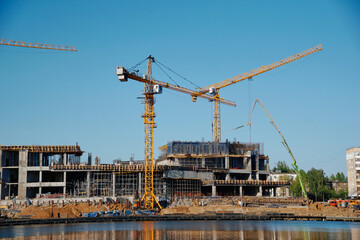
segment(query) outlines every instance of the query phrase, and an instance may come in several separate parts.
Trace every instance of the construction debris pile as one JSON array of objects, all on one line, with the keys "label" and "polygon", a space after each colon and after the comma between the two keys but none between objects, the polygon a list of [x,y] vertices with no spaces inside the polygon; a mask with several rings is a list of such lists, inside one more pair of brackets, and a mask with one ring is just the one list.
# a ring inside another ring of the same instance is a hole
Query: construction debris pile
[{"label": "construction debris pile", "polygon": [[251,215],[259,215],[257,216],[272,214],[287,214],[299,216],[320,216],[343,217],[360,217],[360,210],[355,210],[354,206],[340,207],[331,206],[326,203],[314,203],[310,202],[308,206],[304,204],[303,199],[283,198],[284,199],[276,198],[252,197],[243,197],[242,199],[239,197],[222,197],[220,198],[210,198],[188,199],[176,199],[168,208],[164,209],[160,212],[161,215],[182,214],[210,214],[229,213]]},{"label": "construction debris pile", "polygon": [[63,201],[59,203],[54,203],[53,201],[45,202],[40,205],[29,205],[25,204],[19,207],[18,211],[10,211],[11,213],[6,217],[13,218],[30,218],[37,219],[60,218],[74,218],[81,217],[89,213],[105,211],[122,211],[126,209],[129,209],[131,205],[129,201],[122,202],[110,201],[105,202],[101,200],[97,201],[91,201],[89,200],[85,202],[80,202],[64,203]]}]

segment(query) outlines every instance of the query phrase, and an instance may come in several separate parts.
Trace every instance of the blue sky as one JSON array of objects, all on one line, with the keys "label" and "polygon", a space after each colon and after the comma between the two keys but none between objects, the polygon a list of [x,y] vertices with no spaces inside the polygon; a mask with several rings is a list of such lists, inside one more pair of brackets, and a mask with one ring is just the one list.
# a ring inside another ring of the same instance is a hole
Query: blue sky
[{"label": "blue sky", "polygon": [[[78,142],[84,151],[100,156],[103,163],[110,163],[117,158],[128,160],[132,153],[136,159],[143,159],[144,147],[143,106],[138,98],[143,90],[143,85],[137,82],[120,83],[114,73],[117,66],[131,67],[151,54],[161,62],[200,86],[206,86],[261,66],[272,63],[321,43],[324,49],[320,52],[290,64],[255,77],[252,82],[244,81],[221,90],[221,97],[237,102],[237,107],[221,106],[222,129],[226,131],[247,122],[250,107],[256,98],[260,98],[274,118],[294,153],[300,167],[304,169],[321,168],[329,175],[338,171],[346,172],[345,149],[360,145],[359,81],[358,72],[360,65],[360,5],[358,1],[136,1],[20,1],[0,0],[0,38],[24,41],[77,46],[79,52],[70,52],[0,46],[0,100],[2,104],[0,115],[0,145],[70,145]],[[159,152],[156,148],[172,140],[211,141],[212,104],[204,100],[192,103],[189,96],[166,89],[163,94],[156,97],[156,121],[158,126],[154,138],[155,156]],[[290,164],[291,160],[277,133],[261,109],[257,107],[252,118],[251,140],[264,143],[265,154],[269,155],[272,165],[280,159]],[[223,134],[223,140],[249,141],[249,128]],[[154,78],[168,82],[172,81],[154,66],[153,72]],[[172,75],[174,80],[181,86],[194,89],[189,83]],[[145,72],[146,65],[142,65],[140,70]]]}]

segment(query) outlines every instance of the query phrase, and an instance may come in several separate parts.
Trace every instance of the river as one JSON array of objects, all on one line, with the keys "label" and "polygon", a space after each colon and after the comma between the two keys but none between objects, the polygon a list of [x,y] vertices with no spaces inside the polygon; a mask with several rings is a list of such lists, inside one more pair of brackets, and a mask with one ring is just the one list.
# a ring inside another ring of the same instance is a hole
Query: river
[{"label": "river", "polygon": [[180,239],[249,239],[350,239],[360,239],[360,224],[351,222],[326,222],[304,221],[155,221],[145,221],[143,222],[124,222],[102,223],[63,224],[49,225],[36,225],[22,226],[0,227],[0,238],[5,239],[38,239],[42,240],[49,239],[85,239],[89,240],[98,239],[171,239],[175,240]]}]

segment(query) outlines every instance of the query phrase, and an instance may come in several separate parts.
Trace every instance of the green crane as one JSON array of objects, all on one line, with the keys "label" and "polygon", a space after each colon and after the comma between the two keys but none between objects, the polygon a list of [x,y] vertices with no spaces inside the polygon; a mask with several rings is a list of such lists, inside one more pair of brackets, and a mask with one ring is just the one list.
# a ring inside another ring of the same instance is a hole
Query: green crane
[{"label": "green crane", "polygon": [[[243,127],[247,126],[251,126],[251,117],[253,112],[257,102],[258,103],[259,103],[266,114],[269,118],[272,124],[278,132],[282,139],[282,142],[285,147],[289,153],[292,159],[293,160],[292,165],[297,174],[299,178],[299,180],[302,190],[303,195],[305,200],[307,200],[307,194],[304,185],[302,177],[295,158],[283,135],[278,127],[274,121],[272,117],[264,105],[260,100],[261,99],[256,99],[252,108],[249,118],[248,123],[235,128],[228,131],[227,132],[242,128]],[[225,131],[223,134],[226,133]]]}]

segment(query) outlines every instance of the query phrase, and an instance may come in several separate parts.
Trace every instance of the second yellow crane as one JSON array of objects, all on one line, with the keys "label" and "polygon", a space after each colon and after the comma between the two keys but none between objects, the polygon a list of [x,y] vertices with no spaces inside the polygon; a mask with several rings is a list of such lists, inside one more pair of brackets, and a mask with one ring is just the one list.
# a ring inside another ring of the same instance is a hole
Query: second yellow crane
[{"label": "second yellow crane", "polygon": [[231,85],[238,82],[245,80],[279,67],[297,60],[314,53],[322,50],[321,44],[318,45],[306,50],[286,58],[269,65],[262,66],[247,72],[214,84],[208,86],[200,89],[196,94],[192,95],[192,100],[196,102],[197,98],[203,94],[208,93],[212,94],[213,110],[212,133],[214,142],[221,142],[221,128],[220,103],[221,99],[219,93],[220,89]]}]

